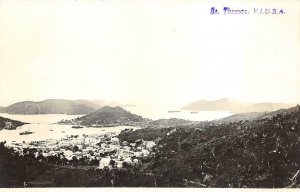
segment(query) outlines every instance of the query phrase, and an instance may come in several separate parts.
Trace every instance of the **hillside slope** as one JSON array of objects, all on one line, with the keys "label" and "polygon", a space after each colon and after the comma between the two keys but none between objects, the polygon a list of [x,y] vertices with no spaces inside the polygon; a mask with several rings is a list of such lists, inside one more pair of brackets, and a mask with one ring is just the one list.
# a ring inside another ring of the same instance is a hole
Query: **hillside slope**
[{"label": "hillside slope", "polygon": [[165,128],[179,126],[184,125],[188,125],[192,123],[192,121],[181,119],[175,118],[172,118],[168,119],[157,119],[159,120],[150,121],[147,125],[148,128]]},{"label": "hillside slope", "polygon": [[111,107],[105,106],[96,111],[84,116],[80,117],[76,119],[75,120],[76,123],[87,126],[99,127],[104,126],[109,126],[128,125],[136,125],[138,124],[146,121],[143,117],[133,114],[127,111],[120,107]]},{"label": "hillside slope", "polygon": [[278,114],[282,114],[289,113],[297,111],[298,107],[298,104],[297,106],[286,109],[281,109],[271,112],[250,112],[235,114],[224,118],[211,121],[211,123],[218,124],[234,122],[243,121],[251,121],[260,119],[269,118]]},{"label": "hillside slope", "polygon": [[278,187],[300,187],[300,109],[297,107],[283,113],[277,112],[274,116],[253,121],[243,121],[212,126],[187,129],[177,128],[173,133],[166,136],[158,143],[156,156],[154,160],[147,171],[156,175],[156,180],[158,186],[170,186],[221,187],[265,187],[269,188]]}]

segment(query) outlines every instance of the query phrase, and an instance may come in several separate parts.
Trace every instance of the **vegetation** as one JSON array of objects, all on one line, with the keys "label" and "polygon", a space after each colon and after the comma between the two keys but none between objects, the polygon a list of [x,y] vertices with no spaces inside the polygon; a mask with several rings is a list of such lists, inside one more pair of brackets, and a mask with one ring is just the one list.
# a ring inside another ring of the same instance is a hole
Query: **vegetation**
[{"label": "vegetation", "polygon": [[76,166],[62,165],[62,160],[57,157],[48,160],[34,157],[34,151],[29,150],[24,156],[20,156],[4,146],[4,142],[0,144],[0,187],[24,187],[24,182],[29,186],[77,187],[81,186],[92,187],[137,187],[141,186],[146,187],[232,187],[271,188],[300,187],[300,106],[288,110],[272,112],[273,116],[267,115],[252,121],[246,120],[221,124],[217,125],[209,122],[191,126],[179,126],[175,128],[147,128],[134,131],[128,130],[122,132],[119,137],[123,141],[133,142],[140,139],[149,140],[156,140],[157,144],[152,157],[143,160],[142,164],[138,164],[120,169],[107,169],[101,170],[95,169],[91,166],[80,166],[80,160],[73,159],[70,163]]},{"label": "vegetation", "polygon": [[240,122],[209,126],[196,129],[178,129],[159,142],[155,159],[148,169],[152,172],[156,172],[159,179],[158,186],[170,186],[223,187],[266,187],[270,188],[275,187],[300,187],[300,127],[299,123],[300,119],[300,109],[297,107],[287,112],[278,114],[272,117],[265,118],[254,121],[240,121]]},{"label": "vegetation", "polygon": [[131,113],[125,110],[120,107],[111,107],[105,106],[94,112],[79,118],[75,119],[75,122],[82,125],[89,126],[108,126],[129,125],[138,125],[141,123],[146,121],[146,119],[142,118],[143,117]]},{"label": "vegetation", "polygon": [[134,142],[141,139],[148,141],[159,140],[166,136],[168,132],[169,132],[174,128],[146,128],[144,129],[139,129],[134,131],[130,130],[126,130],[122,131],[121,132],[118,137],[122,141]]},{"label": "vegetation", "polygon": [[147,124],[148,127],[155,128],[160,128],[175,127],[179,126],[192,124],[192,121],[190,121],[182,119],[175,118],[172,118],[168,119],[161,119],[153,121],[151,121],[148,123]]},{"label": "vegetation", "polygon": [[[130,187],[151,186],[152,181],[151,177],[139,171],[140,165],[131,166],[127,165],[125,169],[102,169],[104,170],[95,169],[95,166],[80,166],[62,165],[64,160],[62,160],[56,156],[50,157],[47,160],[41,156],[35,157],[34,150],[27,150],[24,156],[21,156],[5,146],[5,142],[0,143],[0,188],[5,187],[122,187],[126,186]],[[73,160],[68,163],[70,163],[80,162]]]},{"label": "vegetation", "polygon": [[24,125],[25,123],[18,121],[9,119],[9,118],[0,117],[0,130],[3,129],[15,129],[20,126]]}]

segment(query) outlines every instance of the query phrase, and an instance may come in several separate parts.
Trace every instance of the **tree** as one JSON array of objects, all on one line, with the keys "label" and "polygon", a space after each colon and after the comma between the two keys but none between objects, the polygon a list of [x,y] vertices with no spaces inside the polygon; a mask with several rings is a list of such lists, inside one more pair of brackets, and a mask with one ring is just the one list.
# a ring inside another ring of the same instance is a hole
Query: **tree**
[{"label": "tree", "polygon": [[114,160],[110,160],[109,166],[110,165],[113,169],[115,166],[115,161]]},{"label": "tree", "polygon": [[74,153],[75,152],[79,151],[79,148],[76,144],[73,148]]}]

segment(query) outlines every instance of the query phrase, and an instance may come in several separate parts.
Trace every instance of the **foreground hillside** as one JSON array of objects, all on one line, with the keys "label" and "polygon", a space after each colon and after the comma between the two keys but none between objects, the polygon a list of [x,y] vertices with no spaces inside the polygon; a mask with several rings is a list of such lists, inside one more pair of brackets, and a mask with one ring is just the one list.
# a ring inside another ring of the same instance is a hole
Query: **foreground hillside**
[{"label": "foreground hillside", "polygon": [[155,173],[158,186],[184,186],[207,187],[300,187],[300,127],[299,123],[300,119],[300,108],[296,107],[291,110],[281,113],[277,113],[273,116],[253,121],[243,121],[212,126],[201,127],[194,129],[177,129],[171,134],[165,136],[158,144],[157,153],[153,162],[147,171]]},{"label": "foreground hillside", "polygon": [[113,102],[108,102],[104,100],[68,100],[52,99],[48,99],[50,100],[38,101],[40,102],[27,101],[16,103],[9,106],[1,109],[3,113],[4,112],[12,114],[67,114],[74,115],[87,114],[93,112],[98,109],[104,106],[114,106],[121,105],[117,103],[112,101]]},{"label": "foreground hillside", "polygon": [[131,113],[127,111],[120,107],[113,107],[105,106],[96,111],[84,116],[80,117],[76,119],[75,120],[76,123],[82,125],[95,127],[110,126],[117,126],[121,125],[125,126],[126,125],[131,126],[140,125],[140,123],[144,122],[147,120],[142,117]]}]

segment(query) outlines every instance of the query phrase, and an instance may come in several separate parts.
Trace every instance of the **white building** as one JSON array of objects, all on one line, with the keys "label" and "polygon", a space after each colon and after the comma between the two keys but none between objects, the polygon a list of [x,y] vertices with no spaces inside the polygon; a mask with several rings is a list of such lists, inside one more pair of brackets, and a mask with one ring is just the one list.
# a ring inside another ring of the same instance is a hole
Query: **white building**
[{"label": "white building", "polygon": [[120,157],[121,156],[124,158],[130,157],[134,156],[134,152],[129,150],[124,150],[120,153]]},{"label": "white building", "polygon": [[134,156],[138,157],[142,157],[143,155],[143,153],[139,151],[138,152],[134,152]]},{"label": "white building", "polygon": [[132,148],[128,146],[126,146],[125,145],[124,150],[130,150]]},{"label": "white building", "polygon": [[105,143],[101,143],[101,148],[106,148],[108,145]]},{"label": "white building", "polygon": [[140,163],[139,162],[139,160],[137,159],[133,159],[133,163],[136,164]]},{"label": "white building", "polygon": [[128,164],[132,164],[132,161],[130,157],[126,157],[128,158],[124,159],[124,163],[125,162]]},{"label": "white building", "polygon": [[109,166],[111,159],[110,157],[104,157],[106,158],[101,158],[101,160],[99,162],[99,167],[97,168],[102,169],[106,167],[109,167],[110,165]]},{"label": "white building", "polygon": [[119,142],[119,138],[115,137],[112,137],[111,139],[111,143],[112,142],[116,144],[117,144],[121,143]]},{"label": "white building", "polygon": [[123,166],[123,161],[120,161],[116,160],[115,162],[115,166],[118,168],[122,168]]},{"label": "white building", "polygon": [[146,144],[146,148],[149,149],[150,149],[155,146],[155,142],[153,141],[146,141],[145,144]]},{"label": "white building", "polygon": [[98,141],[96,138],[92,137],[87,137],[89,138],[85,138],[85,143],[97,143]]},{"label": "white building", "polygon": [[12,122],[5,122],[5,127],[3,128],[9,129],[13,126]]},{"label": "white building", "polygon": [[149,151],[144,149],[143,151],[142,149],[142,152],[144,156],[147,156],[151,153]]},{"label": "white building", "polygon": [[74,154],[71,150],[67,150],[63,152],[65,157],[68,159],[72,159],[72,157]]},{"label": "white building", "polygon": [[93,151],[93,148],[89,146],[90,147],[86,147],[86,150],[89,151]]},{"label": "white building", "polygon": [[131,148],[132,147],[136,147],[136,143],[130,143]]},{"label": "white building", "polygon": [[119,151],[118,150],[120,149],[119,145],[115,145],[111,144],[109,146],[110,150],[114,151],[113,150]]},{"label": "white building", "polygon": [[79,148],[77,149],[82,150],[83,149],[83,145],[80,144],[76,146]]},{"label": "white building", "polygon": [[65,147],[70,146],[70,145],[69,141],[63,141],[59,142],[59,145],[57,146],[61,147]]}]

